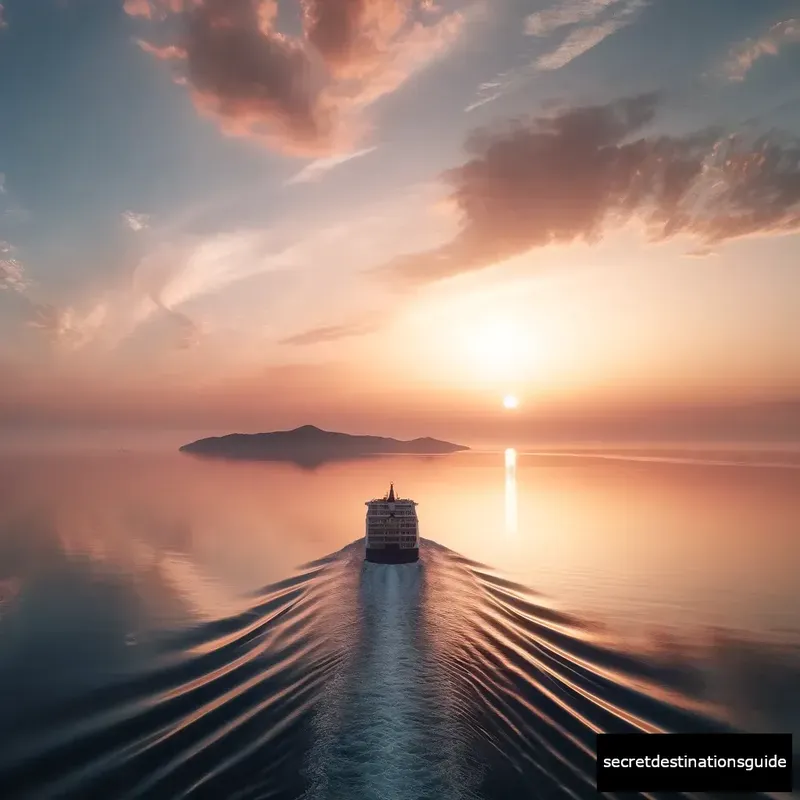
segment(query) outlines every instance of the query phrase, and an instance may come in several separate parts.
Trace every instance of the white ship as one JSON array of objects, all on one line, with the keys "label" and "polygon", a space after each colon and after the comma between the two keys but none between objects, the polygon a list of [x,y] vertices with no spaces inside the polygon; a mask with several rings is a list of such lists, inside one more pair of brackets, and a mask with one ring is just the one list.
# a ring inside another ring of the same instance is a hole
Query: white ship
[{"label": "white ship", "polygon": [[391,564],[417,562],[419,555],[419,538],[418,521],[416,509],[417,503],[409,499],[400,498],[395,495],[394,487],[391,483],[389,493],[382,498],[367,501],[366,528],[366,561]]}]

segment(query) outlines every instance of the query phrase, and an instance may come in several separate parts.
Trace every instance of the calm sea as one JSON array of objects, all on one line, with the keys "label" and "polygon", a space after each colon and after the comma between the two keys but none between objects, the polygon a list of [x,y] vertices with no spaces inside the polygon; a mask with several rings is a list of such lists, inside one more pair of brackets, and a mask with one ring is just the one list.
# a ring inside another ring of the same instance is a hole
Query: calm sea
[{"label": "calm sea", "polygon": [[[791,731],[800,743],[800,466],[787,456],[629,453],[622,458],[507,452],[424,458],[398,457],[303,467],[288,464],[211,462],[178,455],[13,456],[0,461],[0,798],[340,798],[344,800],[513,800],[517,798],[594,797],[594,736],[601,731]],[[389,481],[418,502],[423,545],[419,564],[394,566],[363,563],[364,501],[387,490]]]}]

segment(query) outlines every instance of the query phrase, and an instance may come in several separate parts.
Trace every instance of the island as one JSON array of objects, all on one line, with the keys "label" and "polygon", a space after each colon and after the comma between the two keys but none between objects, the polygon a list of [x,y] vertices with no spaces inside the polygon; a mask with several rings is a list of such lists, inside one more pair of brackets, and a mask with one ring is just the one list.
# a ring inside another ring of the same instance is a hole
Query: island
[{"label": "island", "polygon": [[308,466],[313,466],[329,461],[388,455],[441,455],[470,450],[465,446],[427,437],[404,441],[384,437],[365,435],[354,435],[323,430],[313,425],[305,425],[292,430],[250,434],[236,433],[218,437],[204,438],[179,447],[181,452],[208,457],[243,460],[278,461],[289,461]]}]

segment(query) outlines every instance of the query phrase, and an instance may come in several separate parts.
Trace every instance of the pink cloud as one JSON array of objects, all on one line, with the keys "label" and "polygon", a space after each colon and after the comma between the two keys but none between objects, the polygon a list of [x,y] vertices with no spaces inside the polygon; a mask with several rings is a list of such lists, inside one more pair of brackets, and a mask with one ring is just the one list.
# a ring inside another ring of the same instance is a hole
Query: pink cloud
[{"label": "pink cloud", "polygon": [[130,16],[136,17],[151,18],[155,15],[155,10],[151,5],[149,0],[125,0],[123,7],[124,12]]},{"label": "pink cloud", "polygon": [[163,47],[159,47],[143,40],[137,40],[137,45],[145,52],[160,60],[184,60],[187,56],[186,51],[181,48],[174,45],[168,45]]},{"label": "pink cloud", "polygon": [[182,0],[125,0],[123,7],[124,12],[130,16],[148,19],[164,19],[168,13],[178,14],[191,4]]},{"label": "pink cloud", "polygon": [[655,119],[657,95],[645,95],[598,106],[563,110],[497,131],[476,133],[467,143],[472,159],[444,175],[460,214],[461,230],[451,242],[437,249],[401,257],[383,269],[411,280],[432,280],[493,264],[537,247],[600,238],[607,227],[636,218],[644,221],[653,240],[663,240],[680,233],[691,235],[704,247],[742,236],[800,231],[800,139],[771,133],[755,139],[743,136],[722,136],[711,130],[680,137],[642,135],[642,130]]},{"label": "pink cloud", "polygon": [[756,62],[764,56],[777,56],[782,48],[789,44],[800,43],[800,19],[790,19],[773,25],[762,37],[745,41],[732,49],[722,71],[731,81],[742,81]]},{"label": "pink cloud", "polygon": [[395,91],[414,74],[448,51],[461,31],[464,19],[461,13],[437,14],[425,0],[308,0],[302,4],[303,36],[293,37],[276,30],[278,8],[275,0],[199,0],[184,10],[185,30],[183,41],[164,49],[141,41],[139,46],[160,59],[185,59],[185,77],[198,110],[216,119],[227,134],[255,137],[274,147],[299,155],[324,156],[351,150],[368,129],[362,111],[380,97]]}]

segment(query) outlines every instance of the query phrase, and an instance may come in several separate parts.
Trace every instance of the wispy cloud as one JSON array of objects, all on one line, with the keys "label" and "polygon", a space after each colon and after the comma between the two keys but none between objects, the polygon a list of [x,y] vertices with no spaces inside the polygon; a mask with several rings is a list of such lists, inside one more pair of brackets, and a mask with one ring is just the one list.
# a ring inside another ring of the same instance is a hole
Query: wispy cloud
[{"label": "wispy cloud", "polygon": [[216,292],[235,282],[260,274],[276,267],[279,260],[276,256],[272,233],[268,231],[235,231],[201,239],[188,238],[155,246],[138,264],[133,279],[134,287],[143,295],[151,298],[162,308],[173,309],[193,299]]},{"label": "wispy cloud", "polygon": [[8,23],[5,20],[4,15],[5,11],[4,6],[0,3],[0,31],[8,27]]},{"label": "wispy cloud", "polygon": [[14,249],[10,243],[4,240],[0,240],[0,291],[14,291],[23,294],[28,287],[29,283],[25,276],[25,271],[23,265],[15,256]]},{"label": "wispy cloud", "polygon": [[[431,219],[430,204],[441,195],[440,187],[425,185],[394,193],[390,199],[316,219],[306,213],[282,218],[269,229],[241,228],[203,237],[185,232],[195,227],[187,220],[164,222],[154,218],[146,231],[135,233],[137,248],[145,252],[133,268],[110,283],[91,283],[82,295],[63,300],[38,287],[18,294],[27,307],[30,326],[44,336],[70,364],[106,364],[110,370],[116,358],[146,348],[156,358],[199,343],[213,350],[234,329],[244,329],[278,351],[278,340],[298,347],[368,333],[375,318],[368,313],[378,302],[379,287],[363,280],[363,271],[412,239],[422,247],[441,240],[442,221]],[[240,302],[234,302],[234,285],[256,278],[249,287],[264,300],[264,318],[243,319]],[[322,297],[341,317],[325,320],[308,302],[308,296]],[[26,276],[8,272],[15,288]],[[283,290],[279,301],[271,289],[278,284]],[[455,229],[456,222],[445,221],[445,229]],[[386,312],[380,311],[380,324],[386,324]]]},{"label": "wispy cloud", "polygon": [[149,226],[150,216],[146,214],[127,210],[121,216],[124,224],[134,232],[139,232],[148,228]]},{"label": "wispy cloud", "polygon": [[73,350],[81,349],[92,340],[105,321],[108,311],[107,305],[100,303],[90,309],[88,313],[82,314],[71,307],[65,308],[58,308],[52,305],[34,305],[28,325],[43,332],[57,344]]},{"label": "wispy cloud", "polygon": [[11,256],[10,250],[6,242],[0,242],[0,291],[10,290],[22,293],[28,286],[22,265],[19,261]]},{"label": "wispy cloud", "polygon": [[764,34],[760,38],[751,39],[736,45],[730,51],[727,59],[723,66],[723,73],[730,81],[743,81],[756,62],[765,56],[778,56],[782,48],[788,45],[800,43],[800,18],[794,18],[775,24]]},{"label": "wispy cloud", "polygon": [[543,37],[548,36],[561,28],[594,20],[609,7],[617,4],[620,0],[567,0],[567,2],[558,3],[550,8],[529,15],[525,22],[525,28],[528,35]]},{"label": "wispy cloud", "polygon": [[475,99],[465,107],[464,111],[468,113],[511,93],[523,87],[533,76],[535,72],[535,65],[527,64],[521,67],[510,69],[497,74],[493,79],[481,83],[477,89]]},{"label": "wispy cloud", "polygon": [[350,337],[361,336],[377,331],[379,324],[375,320],[366,322],[350,323],[316,327],[281,340],[278,344],[294,346],[306,346],[331,342]]},{"label": "wispy cloud", "polygon": [[[62,306],[40,300],[26,279],[23,266],[12,254],[9,246],[4,243],[0,252],[0,288],[16,291],[29,308],[28,326],[38,330],[62,350],[73,352],[89,347],[108,352],[112,351],[144,324],[160,314],[171,321],[172,327],[166,347],[184,349],[196,345],[206,332],[206,327],[186,313],[182,306],[193,300],[221,290],[235,282],[280,266],[280,256],[267,248],[269,236],[263,232],[222,234],[204,239],[186,239],[153,245],[137,265],[129,282],[113,290],[90,293],[83,304]],[[123,216],[127,224],[142,225],[139,215]]]},{"label": "wispy cloud", "polygon": [[701,246],[689,250],[684,255],[691,258],[706,258],[716,256],[718,253],[709,247]]},{"label": "wispy cloud", "polygon": [[[543,70],[554,70],[565,66],[576,58],[592,49],[613,34],[631,24],[634,20],[636,15],[646,4],[645,0],[573,0],[559,6],[529,16],[526,21],[526,30],[529,35],[544,37],[564,27],[572,27],[563,42],[554,50],[539,57],[535,63],[537,68]],[[604,20],[597,21],[606,12],[611,12],[611,16]]]},{"label": "wispy cloud", "polygon": [[28,326],[42,331],[53,343],[70,350],[77,350],[90,342],[103,323],[108,309],[105,303],[99,303],[92,306],[88,313],[82,314],[71,308],[58,308],[52,305],[38,302],[32,289],[32,285],[25,275],[25,269],[21,261],[14,256],[14,250],[8,242],[0,241],[0,291],[14,291],[28,309]]},{"label": "wispy cloud", "polygon": [[151,43],[141,39],[137,39],[136,44],[140,49],[158,59],[164,61],[168,61],[172,60],[179,61],[186,59],[187,55],[186,50],[176,45],[168,45],[160,47]]},{"label": "wispy cloud", "polygon": [[554,70],[565,66],[576,58],[590,50],[617,31],[629,24],[629,20],[621,19],[613,19],[597,25],[581,27],[571,32],[560,46],[555,50],[539,57],[536,61],[536,67],[541,70]]},{"label": "wispy cloud", "polygon": [[293,176],[286,181],[286,185],[293,185],[303,183],[313,182],[321,179],[329,171],[340,165],[375,151],[378,147],[374,146],[367,148],[361,149],[351,153],[314,160]]},{"label": "wispy cloud", "polygon": [[521,67],[505,71],[479,86],[474,100],[465,107],[465,112],[469,112],[515,91],[527,84],[538,72],[560,69],[595,47],[611,35],[633,23],[638,13],[648,4],[649,0],[568,0],[531,14],[525,20],[525,31],[528,36],[545,39],[564,29],[568,29],[564,38],[558,46],[538,56],[531,62]]}]

